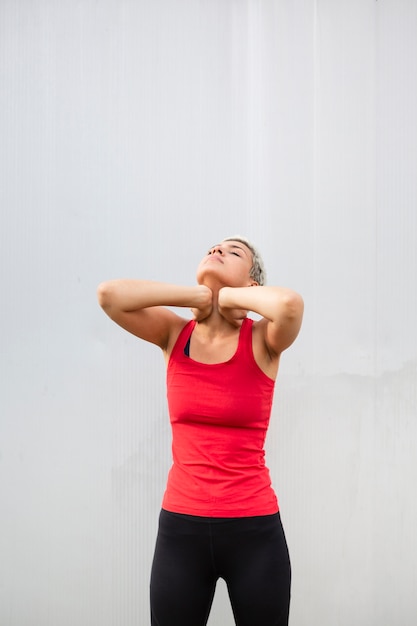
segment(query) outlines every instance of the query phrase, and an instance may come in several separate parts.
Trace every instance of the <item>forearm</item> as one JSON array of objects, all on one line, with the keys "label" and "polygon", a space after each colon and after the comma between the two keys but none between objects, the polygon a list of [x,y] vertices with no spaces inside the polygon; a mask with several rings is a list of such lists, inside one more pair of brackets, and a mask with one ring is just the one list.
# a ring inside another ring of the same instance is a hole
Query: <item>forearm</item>
[{"label": "forearm", "polygon": [[194,308],[200,309],[205,307],[211,298],[211,293],[209,289],[201,285],[193,286],[181,286],[153,281],[128,279],[121,279],[101,283],[97,289],[99,303],[106,312],[115,309],[120,311],[129,312],[156,306],[172,306]]},{"label": "forearm", "polygon": [[286,288],[270,286],[255,286],[238,288],[226,287],[222,288],[219,293],[219,308],[232,309],[244,309],[255,313],[273,322],[283,318],[290,318],[297,315],[302,304],[302,300],[298,293]]}]

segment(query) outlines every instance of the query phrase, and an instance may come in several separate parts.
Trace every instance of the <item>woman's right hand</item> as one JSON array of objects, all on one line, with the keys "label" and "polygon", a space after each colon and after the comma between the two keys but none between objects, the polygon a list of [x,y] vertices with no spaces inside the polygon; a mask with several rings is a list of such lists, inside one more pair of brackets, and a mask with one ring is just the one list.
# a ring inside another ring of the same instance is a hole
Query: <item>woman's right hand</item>
[{"label": "woman's right hand", "polygon": [[184,286],[153,281],[132,279],[121,279],[108,281],[100,284],[98,288],[98,299],[100,304],[109,317],[127,331],[145,340],[155,344],[165,350],[170,343],[170,338],[177,335],[185,320],[168,307],[183,307],[193,310],[197,320],[205,319],[211,314],[213,307],[213,293],[209,287],[202,285]]},{"label": "woman's right hand", "polygon": [[208,287],[204,285],[198,285],[198,296],[201,301],[195,306],[191,308],[195,320],[199,322],[209,317],[212,312],[213,308],[213,295],[212,290]]}]

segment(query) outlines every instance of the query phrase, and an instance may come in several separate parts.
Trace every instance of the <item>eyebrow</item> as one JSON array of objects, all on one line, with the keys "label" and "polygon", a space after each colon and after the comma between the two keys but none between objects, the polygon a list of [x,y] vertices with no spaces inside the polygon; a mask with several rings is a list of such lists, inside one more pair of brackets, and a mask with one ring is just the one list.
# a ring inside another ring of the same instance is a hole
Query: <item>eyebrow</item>
[{"label": "eyebrow", "polygon": [[231,241],[221,241],[223,242],[213,244],[209,249],[210,250],[216,246],[225,246],[229,248],[236,248],[241,251],[245,253],[247,257],[251,258],[252,253],[250,251],[248,247],[248,250],[247,250],[241,246],[238,245],[234,243],[231,243]]},{"label": "eyebrow", "polygon": [[229,241],[224,241],[213,245],[209,247],[209,250],[216,246],[225,246],[233,249],[235,248],[241,250],[248,256],[249,256],[249,249],[247,250],[241,246],[239,245],[234,244]]},{"label": "eyebrow", "polygon": [[249,256],[249,251],[240,245],[235,244],[228,241],[224,242],[224,244],[233,249],[238,249],[244,252],[246,256]]}]

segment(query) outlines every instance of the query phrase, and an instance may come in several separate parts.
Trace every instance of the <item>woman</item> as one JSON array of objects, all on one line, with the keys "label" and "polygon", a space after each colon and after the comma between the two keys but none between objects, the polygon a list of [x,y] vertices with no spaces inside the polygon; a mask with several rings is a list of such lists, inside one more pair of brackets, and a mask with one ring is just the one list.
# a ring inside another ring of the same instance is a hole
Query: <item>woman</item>
[{"label": "woman", "polygon": [[[173,437],[173,462],[163,500],[151,577],[151,626],[202,626],[207,623],[217,579],[221,576],[226,582],[237,626],[283,626],[288,624],[290,593],[290,562],[277,501],[264,460],[264,443],[270,415],[275,381],[281,354],[296,338],[302,321],[303,301],[297,293],[286,288],[265,286],[262,261],[254,246],[245,238],[236,235],[211,248],[198,266],[196,286],[182,286],[142,280],[116,280],[101,284],[98,289],[99,302],[107,314],[124,329],[162,348],[167,366],[167,394]],[[166,307],[191,307],[195,319],[187,320]],[[261,317],[257,322],[247,317],[248,310]]]}]

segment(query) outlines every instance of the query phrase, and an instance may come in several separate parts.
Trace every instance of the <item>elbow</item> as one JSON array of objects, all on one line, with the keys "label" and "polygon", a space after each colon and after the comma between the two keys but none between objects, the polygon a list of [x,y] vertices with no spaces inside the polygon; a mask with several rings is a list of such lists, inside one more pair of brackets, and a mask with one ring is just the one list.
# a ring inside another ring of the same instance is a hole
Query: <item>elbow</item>
[{"label": "elbow", "polygon": [[111,296],[111,283],[107,282],[103,282],[98,285],[97,290],[97,299],[100,306],[107,312],[110,308]]},{"label": "elbow", "polygon": [[290,319],[302,319],[304,308],[304,303],[303,299],[300,294],[292,291],[287,293],[284,297],[284,304],[286,311],[287,317]]}]

